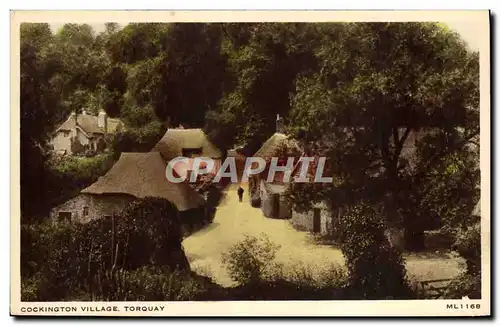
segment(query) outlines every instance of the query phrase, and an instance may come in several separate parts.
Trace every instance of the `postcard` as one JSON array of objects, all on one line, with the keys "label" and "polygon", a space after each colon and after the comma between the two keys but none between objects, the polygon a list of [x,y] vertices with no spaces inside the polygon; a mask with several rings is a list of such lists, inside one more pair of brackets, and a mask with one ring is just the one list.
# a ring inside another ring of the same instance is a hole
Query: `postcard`
[{"label": "postcard", "polygon": [[11,314],[15,316],[324,316],[489,316],[491,312],[490,122],[490,12],[479,11],[11,11]]}]

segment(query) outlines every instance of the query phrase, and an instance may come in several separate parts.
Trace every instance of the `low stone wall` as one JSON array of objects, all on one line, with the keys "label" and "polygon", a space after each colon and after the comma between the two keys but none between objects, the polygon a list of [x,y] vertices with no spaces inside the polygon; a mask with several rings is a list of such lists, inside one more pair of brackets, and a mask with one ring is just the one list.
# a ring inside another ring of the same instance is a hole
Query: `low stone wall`
[{"label": "low stone wall", "polygon": [[303,231],[307,231],[312,232],[313,230],[313,212],[312,210],[308,210],[302,211],[293,210],[292,213],[291,224],[297,229]]}]

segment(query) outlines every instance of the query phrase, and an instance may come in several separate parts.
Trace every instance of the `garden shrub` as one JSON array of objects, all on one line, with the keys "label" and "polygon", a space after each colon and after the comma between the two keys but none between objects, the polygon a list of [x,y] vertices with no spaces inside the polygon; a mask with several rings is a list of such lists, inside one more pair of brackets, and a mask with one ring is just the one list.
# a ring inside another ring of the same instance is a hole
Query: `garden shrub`
[{"label": "garden shrub", "polygon": [[21,258],[21,276],[22,280],[21,289],[23,301],[28,300],[40,301],[61,300],[68,295],[71,290],[78,287],[78,275],[83,268],[81,260],[75,247],[82,238],[76,234],[79,230],[70,225],[55,225],[45,222],[45,223],[33,225],[23,225],[21,229],[21,239],[22,243]]},{"label": "garden shrub", "polygon": [[480,222],[470,227],[459,230],[457,234],[455,243],[452,247],[465,259],[467,267],[467,272],[470,274],[475,274],[480,273],[481,269],[481,233]]},{"label": "garden shrub", "polygon": [[343,299],[347,276],[340,266],[333,265],[322,274],[315,273],[316,269],[315,265],[298,264],[287,266],[285,270],[283,265],[275,262],[275,256],[279,246],[273,243],[264,235],[257,237],[246,235],[244,240],[234,245],[228,252],[223,255],[223,263],[227,268],[232,279],[239,283],[238,287],[232,288],[225,293],[227,300],[322,300]]},{"label": "garden shrub", "polygon": [[324,272],[320,274],[316,272],[319,267],[313,264],[296,263],[291,266],[287,266],[287,273],[282,276],[282,278],[297,285],[298,288],[307,288],[309,287],[317,289],[341,289],[345,287],[347,283],[347,275],[345,271],[342,267],[335,264],[330,265]]},{"label": "garden shrub", "polygon": [[96,301],[173,301],[196,300],[205,296],[208,290],[206,282],[183,271],[173,270],[164,267],[144,266],[137,269],[129,271],[121,269],[114,271],[108,271],[102,274],[98,274],[94,278],[95,287],[92,291],[90,299]]},{"label": "garden shrub", "polygon": [[46,223],[40,225],[24,226],[22,232],[23,250],[21,254],[21,270],[23,277],[23,300],[34,299],[42,301],[62,300],[80,293],[94,291],[98,277],[119,269],[132,270],[147,266],[189,272],[189,265],[181,244],[181,230],[177,209],[170,202],[160,199],[146,198],[132,203],[116,216],[104,218],[80,225],[62,224],[54,225]]},{"label": "garden shrub", "polygon": [[384,233],[386,229],[381,215],[377,213],[374,209],[366,204],[362,203],[349,209],[342,217],[340,221],[341,233],[341,249],[345,258],[348,271],[348,283],[350,295],[356,299],[396,299],[405,298],[411,295],[407,282],[406,273],[403,259],[400,251],[391,246]]},{"label": "garden shrub", "polygon": [[269,276],[270,271],[279,269],[273,261],[279,246],[271,242],[267,236],[263,234],[259,237],[245,235],[244,240],[232,246],[227,253],[222,254],[222,262],[227,267],[229,274],[232,279],[240,284],[255,284]]},{"label": "garden shrub", "polygon": [[446,299],[462,299],[463,297],[467,297],[470,299],[481,299],[481,273],[475,274],[463,273],[451,281],[446,290],[444,297]]},{"label": "garden shrub", "polygon": [[49,167],[46,173],[48,180],[47,188],[48,192],[43,196],[47,196],[50,207],[56,206],[77,195],[83,189],[87,187],[96,181],[112,167],[115,161],[111,154],[102,154],[91,157],[86,157],[64,156],[65,157],[54,156],[48,163]]},{"label": "garden shrub", "polygon": [[467,296],[472,299],[481,299],[481,230],[479,222],[474,225],[469,227],[460,229],[457,233],[455,243],[452,247],[465,259],[465,271],[450,283],[447,289],[445,296],[446,298],[457,299]]}]

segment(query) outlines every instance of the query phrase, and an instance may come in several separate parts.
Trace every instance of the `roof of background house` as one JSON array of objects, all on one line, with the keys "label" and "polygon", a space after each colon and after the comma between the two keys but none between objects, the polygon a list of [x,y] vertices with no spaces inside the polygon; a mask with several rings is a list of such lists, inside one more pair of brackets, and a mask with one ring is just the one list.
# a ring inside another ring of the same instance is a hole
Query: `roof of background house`
[{"label": "roof of background house", "polygon": [[[82,130],[88,134],[97,133],[104,134],[104,128],[98,126],[98,117],[93,115],[85,114],[78,114],[77,117],[77,124]],[[115,133],[120,130],[123,126],[120,119],[112,118],[107,117],[107,123],[108,133]],[[75,120],[71,114],[66,121],[57,129],[57,131],[62,130],[68,131],[72,130],[76,127]]]},{"label": "roof of background house", "polygon": [[297,142],[291,139],[287,135],[280,133],[274,133],[261,147],[254,155],[254,157],[260,157],[266,159],[273,157],[277,154],[281,146],[291,147],[300,151]]},{"label": "roof of background house", "polygon": [[243,153],[243,148],[239,147],[238,148],[234,148],[227,150],[227,156],[230,157],[236,157],[240,156],[241,157],[245,157],[245,155]]},{"label": "roof of background house", "polygon": [[267,192],[273,194],[281,194],[285,192],[288,188],[291,185],[289,184],[275,184],[266,182],[262,182],[262,184],[266,189]]},{"label": "roof of background house", "polygon": [[151,151],[160,152],[162,156],[166,161],[183,155],[182,149],[192,149],[201,148],[201,156],[213,158],[221,158],[221,153],[208,139],[202,129],[168,129],[164,136],[162,138]]},{"label": "roof of background house", "polygon": [[122,153],[119,159],[115,164],[108,172],[92,185],[82,191],[82,193],[95,194],[128,194],[138,198],[153,197],[166,199],[176,206],[179,211],[183,211],[198,207],[204,204],[203,198],[193,189],[186,183],[173,183],[168,181],[165,176],[166,164],[162,159],[159,153],[155,152],[147,153]]}]

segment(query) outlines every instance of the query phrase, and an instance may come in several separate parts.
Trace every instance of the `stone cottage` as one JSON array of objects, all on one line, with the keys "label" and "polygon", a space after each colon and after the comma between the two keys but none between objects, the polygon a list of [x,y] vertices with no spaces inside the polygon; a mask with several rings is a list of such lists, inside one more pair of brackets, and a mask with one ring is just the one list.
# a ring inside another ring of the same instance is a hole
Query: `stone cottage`
[{"label": "stone cottage", "polygon": [[283,219],[287,219],[291,217],[292,213],[290,204],[284,195],[288,185],[280,184],[276,184],[265,182],[264,180],[260,180],[260,186],[259,188],[260,192],[259,196],[261,199],[261,208],[265,216],[274,218]]},{"label": "stone cottage", "polygon": [[51,212],[52,221],[79,222],[83,223],[109,215],[117,214],[128,204],[138,198],[153,197],[166,199],[176,206],[180,213],[180,217],[187,216],[195,212],[205,214],[205,201],[199,194],[186,183],[172,183],[167,180],[165,174],[166,165],[159,153],[154,152],[148,153],[122,153],[119,159],[111,169],[95,183],[83,190],[79,195],[56,207]]},{"label": "stone cottage", "polygon": [[97,153],[106,150],[106,138],[124,129],[123,123],[119,119],[109,118],[105,111],[101,110],[97,116],[90,115],[84,109],[81,114],[71,113],[67,119],[55,132],[50,142],[55,152],[62,155],[82,154],[86,152],[90,152]]}]

